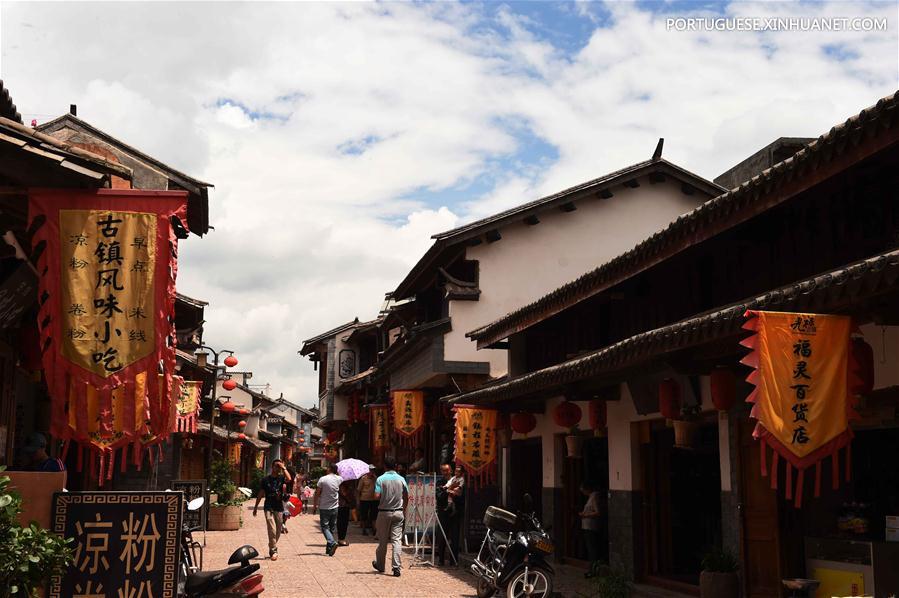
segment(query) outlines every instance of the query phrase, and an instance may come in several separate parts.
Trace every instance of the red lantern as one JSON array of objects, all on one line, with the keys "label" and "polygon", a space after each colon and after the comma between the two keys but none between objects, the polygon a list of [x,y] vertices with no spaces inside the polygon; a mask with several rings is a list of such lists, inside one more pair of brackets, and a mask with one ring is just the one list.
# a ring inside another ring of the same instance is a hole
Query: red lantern
[{"label": "red lantern", "polygon": [[664,418],[674,420],[679,419],[681,414],[681,390],[679,385],[674,379],[665,379],[659,385],[659,411]]},{"label": "red lantern", "polygon": [[239,423],[238,421],[238,426],[241,428],[245,428],[247,424],[247,422],[242,420]]},{"label": "red lantern", "polygon": [[250,412],[249,410],[245,408],[241,408],[239,411],[239,414],[243,416],[246,416],[250,414]]},{"label": "red lantern", "polygon": [[230,413],[234,411],[236,407],[235,404],[230,401],[227,401],[220,406],[220,410],[225,413]]},{"label": "red lantern", "polygon": [[874,389],[874,355],[872,347],[862,337],[854,337],[851,342],[851,351],[850,368],[852,371],[850,378],[854,383],[851,387],[854,394],[861,395],[867,395]]},{"label": "red lantern", "polygon": [[712,402],[716,409],[720,411],[729,411],[735,403],[736,384],[736,378],[733,371],[729,368],[719,367],[712,371],[710,375],[710,389]]},{"label": "red lantern", "polygon": [[229,356],[225,358],[224,363],[227,367],[233,367],[237,365],[238,363],[238,359],[232,355],[229,355]]},{"label": "red lantern", "polygon": [[576,403],[566,400],[559,404],[555,409],[553,415],[556,425],[566,428],[571,428],[575,426],[581,421],[582,415],[582,410]]},{"label": "red lantern", "polygon": [[237,383],[232,379],[228,378],[230,379],[227,379],[222,382],[222,386],[226,391],[230,391],[235,389],[237,387]]},{"label": "red lantern", "polygon": [[537,423],[536,418],[533,414],[525,412],[513,413],[510,419],[511,427],[514,432],[526,435],[535,429]]},{"label": "red lantern", "polygon": [[589,404],[589,420],[591,428],[595,431],[599,431],[607,427],[607,404],[605,400],[601,399],[592,399]]},{"label": "red lantern", "polygon": [[301,436],[305,436],[305,430],[301,428],[298,432],[299,435]]},{"label": "red lantern", "polygon": [[241,440],[246,440],[247,437],[246,434],[241,432],[242,433],[239,433],[237,437]]}]

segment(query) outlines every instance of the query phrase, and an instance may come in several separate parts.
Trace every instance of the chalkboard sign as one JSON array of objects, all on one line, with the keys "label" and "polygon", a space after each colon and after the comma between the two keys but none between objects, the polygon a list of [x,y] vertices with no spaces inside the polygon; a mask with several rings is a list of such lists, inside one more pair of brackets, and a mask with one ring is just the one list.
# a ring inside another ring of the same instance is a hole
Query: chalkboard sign
[{"label": "chalkboard sign", "polygon": [[479,488],[473,492],[469,486],[467,492],[465,526],[465,538],[469,553],[477,549],[486,534],[486,528],[482,522],[488,506],[499,505],[499,490],[497,486],[491,485]]},{"label": "chalkboard sign", "polygon": [[0,330],[12,327],[18,324],[25,310],[36,303],[37,276],[25,262],[21,262],[18,266],[0,285]]},{"label": "chalkboard sign", "polygon": [[171,485],[172,490],[184,492],[186,502],[202,497],[206,499],[201,509],[194,511],[188,511],[185,504],[183,515],[183,524],[191,528],[199,528],[205,531],[206,514],[208,499],[206,496],[206,479],[200,479],[198,480],[174,480]]},{"label": "chalkboard sign", "polygon": [[63,574],[52,577],[48,594],[49,598],[70,598],[83,596],[176,598],[183,494],[179,492],[70,492],[54,494],[52,524],[54,533],[73,540],[74,561]]}]

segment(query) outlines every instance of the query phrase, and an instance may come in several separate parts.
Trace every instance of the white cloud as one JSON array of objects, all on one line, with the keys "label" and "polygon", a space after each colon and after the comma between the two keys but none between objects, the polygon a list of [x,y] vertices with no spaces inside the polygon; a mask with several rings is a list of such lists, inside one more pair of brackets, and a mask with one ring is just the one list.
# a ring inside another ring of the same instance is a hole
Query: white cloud
[{"label": "white cloud", "polygon": [[[886,34],[816,33],[690,33],[665,30],[665,14],[640,11],[633,3],[601,5],[578,3],[573,11],[597,27],[580,51],[568,55],[550,39],[530,33],[533,23],[510,10],[446,3],[70,3],[4,3],[1,34],[3,77],[25,117],[46,120],[76,102],[84,119],[184,171],[215,184],[210,203],[215,231],[203,240],[193,237],[183,244],[180,290],[210,301],[206,334],[211,344],[237,350],[243,366],[292,400],[311,405],[317,390],[312,367],[295,354],[301,340],[352,318],[374,317],[385,292],[394,287],[430,244],[432,234],[649,157],[658,137],[665,137],[667,158],[711,178],[778,136],[814,136],[896,88],[896,22],[891,3],[851,5],[856,14],[883,14],[891,20]],[[751,3],[730,4],[729,15],[843,14],[847,4]],[[493,181],[489,190],[447,206],[433,205],[434,194],[481,178]],[[557,150],[558,161],[534,164],[519,138],[523,130]],[[842,61],[824,52],[829,45],[844,49]]]}]

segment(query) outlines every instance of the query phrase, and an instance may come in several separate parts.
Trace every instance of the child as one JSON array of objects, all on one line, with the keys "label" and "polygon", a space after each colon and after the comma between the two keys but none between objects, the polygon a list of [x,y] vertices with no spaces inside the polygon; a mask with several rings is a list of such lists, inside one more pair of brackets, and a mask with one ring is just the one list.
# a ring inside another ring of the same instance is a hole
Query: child
[{"label": "child", "polygon": [[311,487],[307,484],[303,487],[302,496],[303,512],[307,512],[306,511],[311,500],[313,498],[314,492]]}]

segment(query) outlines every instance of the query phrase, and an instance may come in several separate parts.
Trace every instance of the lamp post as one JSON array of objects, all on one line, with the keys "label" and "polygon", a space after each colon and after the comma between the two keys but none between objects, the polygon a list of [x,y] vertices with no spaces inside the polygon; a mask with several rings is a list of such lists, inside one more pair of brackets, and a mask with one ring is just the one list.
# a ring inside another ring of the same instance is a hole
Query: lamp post
[{"label": "lamp post", "polygon": [[[212,353],[214,357],[213,370],[214,368],[214,381],[211,394],[210,409],[209,449],[207,453],[206,466],[206,474],[208,482],[211,483],[212,459],[214,447],[214,429],[215,421],[217,385],[221,375],[224,379],[224,373],[227,367],[232,367],[236,366],[238,362],[234,355],[234,351],[225,349],[218,351],[204,345],[200,345],[195,351],[195,355],[198,367],[205,369],[208,364],[208,355],[207,351]],[[229,354],[224,360],[223,366],[219,366],[219,362],[221,354]]]}]

